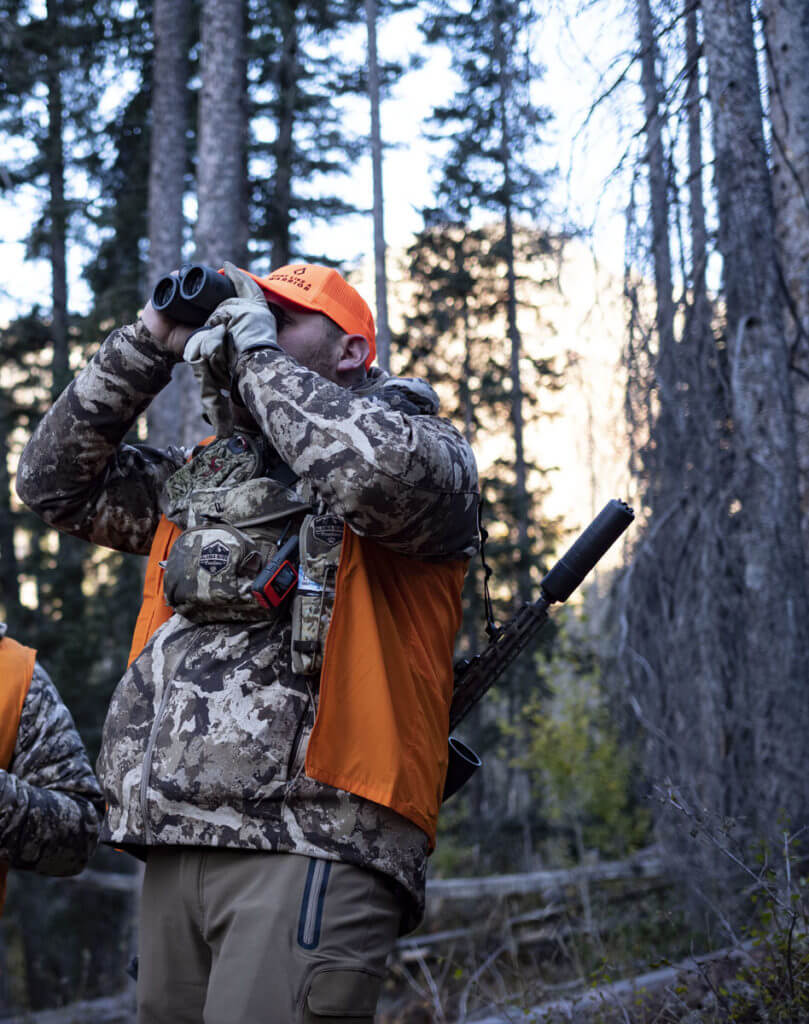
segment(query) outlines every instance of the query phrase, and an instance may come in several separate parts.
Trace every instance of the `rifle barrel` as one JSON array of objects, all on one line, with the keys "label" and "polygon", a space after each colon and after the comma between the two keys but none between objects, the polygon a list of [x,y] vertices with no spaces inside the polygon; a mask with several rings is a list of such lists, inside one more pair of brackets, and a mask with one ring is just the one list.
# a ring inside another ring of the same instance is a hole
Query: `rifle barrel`
[{"label": "rifle barrel", "polygon": [[454,729],[529,643],[548,619],[548,608],[552,603],[565,601],[634,519],[633,510],[623,501],[612,499],[541,581],[541,596],[536,602],[524,605],[499,631],[480,654],[456,665],[453,697],[450,709],[450,730]]}]

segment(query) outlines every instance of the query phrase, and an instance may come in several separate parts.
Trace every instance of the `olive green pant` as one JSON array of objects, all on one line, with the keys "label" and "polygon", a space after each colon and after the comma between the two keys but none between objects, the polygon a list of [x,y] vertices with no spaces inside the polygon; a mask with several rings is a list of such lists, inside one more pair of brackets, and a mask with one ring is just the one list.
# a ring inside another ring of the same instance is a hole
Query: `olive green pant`
[{"label": "olive green pant", "polygon": [[371,1024],[384,975],[386,958],[397,938],[401,909],[392,885],[382,875],[346,864],[296,855],[174,847],[152,849],[145,870],[141,902],[138,975],[138,1024],[339,1024]]}]

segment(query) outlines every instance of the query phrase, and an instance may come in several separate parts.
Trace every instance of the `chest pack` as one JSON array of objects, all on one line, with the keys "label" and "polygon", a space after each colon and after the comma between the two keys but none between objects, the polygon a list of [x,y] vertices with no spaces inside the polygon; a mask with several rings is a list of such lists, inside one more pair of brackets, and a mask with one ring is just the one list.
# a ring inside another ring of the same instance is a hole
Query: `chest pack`
[{"label": "chest pack", "polygon": [[182,529],[164,564],[163,588],[166,600],[177,613],[197,624],[224,622],[269,622],[292,619],[292,670],[307,676],[319,672],[334,601],[334,586],[342,545],[343,521],[325,511],[286,465],[255,435],[238,432],[196,451],[191,460],[167,481],[162,497],[164,514]]}]

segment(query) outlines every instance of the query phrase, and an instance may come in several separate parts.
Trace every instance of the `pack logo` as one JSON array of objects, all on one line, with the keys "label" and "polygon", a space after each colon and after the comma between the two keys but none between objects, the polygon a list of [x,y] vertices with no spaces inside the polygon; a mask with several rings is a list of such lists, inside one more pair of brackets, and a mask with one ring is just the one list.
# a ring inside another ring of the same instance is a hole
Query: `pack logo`
[{"label": "pack logo", "polygon": [[211,575],[215,575],[223,570],[230,562],[230,549],[221,541],[217,540],[208,544],[201,549],[199,561],[199,566]]},{"label": "pack logo", "polygon": [[334,546],[342,539],[343,533],[343,522],[339,517],[331,515],[316,516],[312,522],[312,533],[317,540],[329,546]]}]

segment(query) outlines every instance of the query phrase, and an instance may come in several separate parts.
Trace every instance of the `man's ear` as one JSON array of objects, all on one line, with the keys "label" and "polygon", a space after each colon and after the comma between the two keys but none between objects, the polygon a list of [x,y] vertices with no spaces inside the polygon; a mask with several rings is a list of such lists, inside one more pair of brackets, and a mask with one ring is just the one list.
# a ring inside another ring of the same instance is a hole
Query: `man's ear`
[{"label": "man's ear", "polygon": [[344,334],[340,340],[340,356],[337,366],[338,373],[348,373],[363,367],[370,351],[369,343],[365,337],[359,334]]}]

